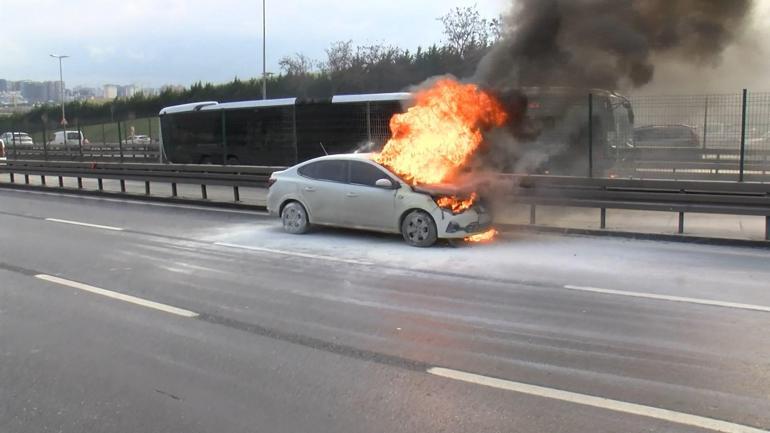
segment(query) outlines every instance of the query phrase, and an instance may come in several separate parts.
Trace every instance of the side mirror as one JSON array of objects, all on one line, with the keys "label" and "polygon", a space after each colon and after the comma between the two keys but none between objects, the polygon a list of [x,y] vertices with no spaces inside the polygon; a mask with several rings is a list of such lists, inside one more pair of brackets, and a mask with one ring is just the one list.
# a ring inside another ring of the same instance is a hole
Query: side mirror
[{"label": "side mirror", "polygon": [[386,178],[381,178],[383,179],[379,179],[375,182],[375,186],[387,189],[393,189],[394,185],[392,181],[391,180]]}]

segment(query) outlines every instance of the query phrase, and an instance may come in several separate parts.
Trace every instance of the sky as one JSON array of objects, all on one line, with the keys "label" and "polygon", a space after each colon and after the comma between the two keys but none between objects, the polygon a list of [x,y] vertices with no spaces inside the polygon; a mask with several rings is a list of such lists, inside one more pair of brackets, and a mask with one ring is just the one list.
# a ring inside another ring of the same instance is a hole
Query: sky
[{"label": "sky", "polygon": [[[67,88],[79,85],[98,86],[109,83],[158,87],[165,84],[189,84],[198,81],[219,83],[233,79],[260,76],[262,68],[262,1],[254,0],[0,0],[0,15],[3,24],[0,34],[0,79],[58,80],[58,61],[49,57],[50,53],[71,55],[64,62],[64,76]],[[477,6],[482,15],[491,18],[503,12],[508,0],[267,0],[267,72],[279,72],[278,61],[282,56],[298,52],[319,60],[324,58],[324,51],[333,41],[352,40],[357,44],[386,43],[410,49],[442,41],[442,24],[435,19],[456,6]]]}]

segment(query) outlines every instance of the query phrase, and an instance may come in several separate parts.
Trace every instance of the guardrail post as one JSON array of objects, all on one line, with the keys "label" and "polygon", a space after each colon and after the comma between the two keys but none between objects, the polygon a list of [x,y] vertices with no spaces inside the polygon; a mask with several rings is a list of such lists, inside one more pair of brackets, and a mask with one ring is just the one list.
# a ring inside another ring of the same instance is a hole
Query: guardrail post
[{"label": "guardrail post", "polygon": [[206,185],[202,184],[201,185],[201,196],[203,200],[207,200],[207,192]]},{"label": "guardrail post", "polygon": [[26,172],[24,176],[25,178],[25,184],[29,184],[30,183],[29,180],[29,174],[26,174]]},{"label": "guardrail post", "polygon": [[99,178],[97,179],[98,183],[98,189],[99,191],[103,191],[103,179],[101,178]]},{"label": "guardrail post", "polygon": [[13,172],[9,173],[10,175],[10,181],[11,183],[15,183],[15,177]]},{"label": "guardrail post", "polygon": [[600,211],[600,228],[602,229],[606,229],[606,208],[601,208]]},{"label": "guardrail post", "polygon": [[592,93],[589,93],[588,98],[588,177],[591,178],[593,177],[593,97]]},{"label": "guardrail post", "polygon": [[125,193],[126,191],[125,181],[124,179],[120,179],[120,183],[121,193]]},{"label": "guardrail post", "polygon": [[46,182],[45,175],[41,175],[40,177],[41,181],[41,185],[45,186],[46,184]]},{"label": "guardrail post", "polygon": [[533,203],[530,207],[530,213],[529,224],[532,225],[536,224],[536,205],[534,204]]},{"label": "guardrail post", "polygon": [[78,177],[77,180],[78,185],[78,189],[83,189],[83,184],[82,177]]},{"label": "guardrail post", "polygon": [[739,179],[740,183],[744,181],[745,152],[746,137],[747,109],[747,89],[743,89],[742,96],[742,105],[741,130],[740,153]]},{"label": "guardrail post", "polygon": [[240,202],[239,188],[238,186],[234,186],[233,189],[234,201],[236,202]]},{"label": "guardrail post", "polygon": [[172,191],[172,197],[177,197],[177,184],[174,182],[171,183]]},{"label": "guardrail post", "polygon": [[58,183],[59,187],[63,188],[64,186],[63,182],[63,178],[62,176],[58,176]]},{"label": "guardrail post", "polygon": [[678,232],[679,234],[683,234],[684,232],[684,212],[682,212],[680,211],[678,215]]},{"label": "guardrail post", "polygon": [[151,192],[150,187],[150,181],[145,181],[145,193],[146,195],[150,195]]}]

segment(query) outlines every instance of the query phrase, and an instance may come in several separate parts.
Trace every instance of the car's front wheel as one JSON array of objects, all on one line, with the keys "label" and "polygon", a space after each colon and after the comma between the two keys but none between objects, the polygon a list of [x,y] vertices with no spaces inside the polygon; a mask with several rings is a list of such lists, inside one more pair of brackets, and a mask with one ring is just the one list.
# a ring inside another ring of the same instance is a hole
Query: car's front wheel
[{"label": "car's front wheel", "polygon": [[401,227],[401,232],[405,241],[410,245],[418,247],[428,247],[433,245],[437,240],[437,229],[432,217],[426,212],[419,210],[413,210],[404,217]]},{"label": "car's front wheel", "polygon": [[281,213],[281,218],[284,230],[289,233],[294,234],[301,234],[305,233],[309,230],[310,226],[307,213],[304,207],[298,202],[294,201],[285,205]]}]

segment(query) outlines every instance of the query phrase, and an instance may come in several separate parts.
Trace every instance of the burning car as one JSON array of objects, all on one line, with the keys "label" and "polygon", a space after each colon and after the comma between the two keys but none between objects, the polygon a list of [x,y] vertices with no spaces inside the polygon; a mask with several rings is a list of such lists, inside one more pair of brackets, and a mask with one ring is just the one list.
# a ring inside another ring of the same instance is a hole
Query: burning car
[{"label": "burning car", "polygon": [[419,247],[429,247],[439,239],[461,239],[483,234],[490,230],[491,216],[479,201],[476,193],[450,185],[427,185],[413,186],[383,166],[374,161],[372,154],[346,154],[320,157],[300,164],[283,171],[273,173],[270,178],[267,205],[270,215],[280,216],[285,231],[295,234],[305,233],[314,225],[336,226],[401,234],[408,244]]}]

